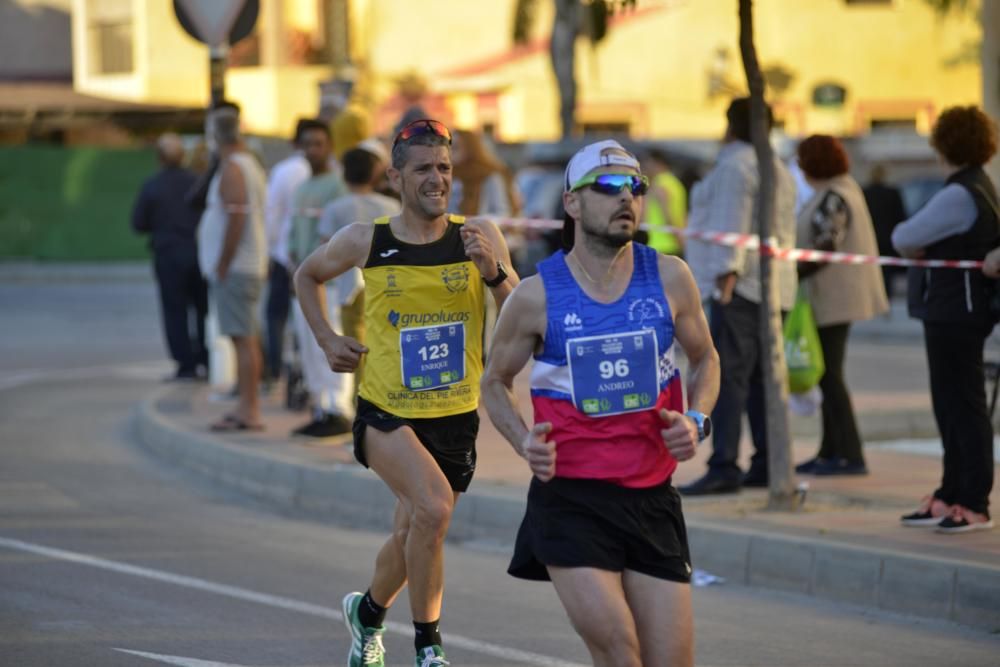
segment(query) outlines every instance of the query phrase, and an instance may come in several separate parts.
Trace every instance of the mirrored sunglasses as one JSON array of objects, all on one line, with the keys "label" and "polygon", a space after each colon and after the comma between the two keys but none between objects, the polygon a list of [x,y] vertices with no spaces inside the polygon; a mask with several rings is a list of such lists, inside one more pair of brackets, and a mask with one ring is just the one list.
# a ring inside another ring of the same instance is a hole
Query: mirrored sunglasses
[{"label": "mirrored sunglasses", "polygon": [[633,196],[641,196],[646,194],[649,184],[647,177],[633,174],[614,174],[602,173],[584,177],[573,186],[572,191],[577,191],[587,186],[593,191],[608,195],[615,195],[620,193],[627,187]]},{"label": "mirrored sunglasses", "polygon": [[452,137],[450,132],[444,124],[438,121],[427,119],[419,119],[408,124],[397,134],[393,142],[393,148],[399,141],[405,141],[415,136],[427,134],[431,134],[445,138],[450,145],[452,141]]}]

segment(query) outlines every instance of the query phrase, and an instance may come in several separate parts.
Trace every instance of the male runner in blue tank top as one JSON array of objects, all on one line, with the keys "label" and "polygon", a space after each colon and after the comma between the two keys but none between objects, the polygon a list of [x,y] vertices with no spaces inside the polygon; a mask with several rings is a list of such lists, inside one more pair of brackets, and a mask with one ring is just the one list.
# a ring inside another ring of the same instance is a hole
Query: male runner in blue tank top
[{"label": "male runner in blue tank top", "polygon": [[[690,667],[693,663],[693,627],[690,594],[690,560],[679,494],[669,483],[678,463],[693,457],[697,443],[711,432],[710,413],[719,391],[719,364],[693,278],[685,262],[633,242],[648,181],[640,174],[638,161],[615,141],[586,145],[567,166],[563,202],[575,239],[571,252],[559,252],[539,264],[539,272],[516,287],[502,310],[483,382],[483,402],[494,424],[529,465],[534,475],[509,572],[519,578],[552,581],[573,625],[586,644],[595,666]],[[531,390],[535,424],[530,428],[522,417],[512,390],[513,380],[533,354]],[[674,353],[675,339],[689,359],[687,412]]]}]

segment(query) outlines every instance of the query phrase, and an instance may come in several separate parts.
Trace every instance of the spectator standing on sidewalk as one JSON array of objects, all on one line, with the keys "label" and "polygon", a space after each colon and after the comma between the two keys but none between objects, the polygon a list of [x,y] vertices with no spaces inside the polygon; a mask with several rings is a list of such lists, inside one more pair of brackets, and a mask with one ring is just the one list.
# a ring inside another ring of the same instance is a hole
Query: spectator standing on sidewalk
[{"label": "spectator standing on sidewalk", "polygon": [[291,301],[291,274],[288,268],[288,257],[287,238],[291,224],[293,196],[298,187],[310,177],[310,168],[302,149],[302,135],[304,119],[300,119],[297,123],[293,140],[294,152],[276,164],[271,170],[268,182],[265,219],[269,253],[268,294],[265,308],[266,316],[266,379],[271,382],[277,381],[282,373],[285,332]]},{"label": "spectator standing on sidewalk", "polygon": [[[669,481],[679,462],[690,458],[711,427],[708,415],[719,389],[719,368],[697,287],[685,263],[634,242],[647,184],[636,159],[612,139],[588,145],[576,153],[566,168],[564,199],[567,225],[574,225],[574,246],[539,263],[539,272],[515,289],[502,313],[483,383],[484,403],[493,423],[528,464],[533,475],[509,573],[522,579],[551,580],[570,619],[597,665],[693,666],[693,630],[690,583],[691,567],[680,497]],[[514,378],[534,354],[531,388],[535,424],[526,425],[513,392]],[[690,363],[687,387],[690,409],[685,413],[680,375],[675,358],[675,341],[682,347]]]},{"label": "spectator standing on sidewalk", "polygon": [[[488,145],[481,133],[458,129],[454,132],[452,194],[449,210],[465,216],[486,216],[509,217],[518,215],[520,210],[520,198],[510,170]],[[518,259],[521,255],[524,245],[524,237],[520,230],[505,227],[504,236],[512,256]],[[491,342],[497,316],[497,312],[492,303],[487,303],[486,344],[487,350]]]},{"label": "spectator standing on sidewalk", "polygon": [[132,227],[138,233],[149,234],[155,273],[159,291],[162,323],[169,352],[177,366],[171,379],[184,380],[198,379],[198,368],[207,369],[208,358],[205,343],[205,320],[207,313],[207,286],[198,268],[197,229],[201,212],[186,200],[185,196],[197,180],[197,176],[183,167],[184,151],[180,136],[168,132],[157,140],[157,156],[162,169],[143,184],[133,208],[131,221]]},{"label": "spectator standing on sidewalk", "polygon": [[[325,241],[318,229],[321,213],[326,205],[348,193],[341,177],[329,167],[332,153],[331,135],[327,124],[319,120],[307,120],[302,125],[302,142],[304,154],[310,166],[311,176],[298,187],[292,199],[292,213],[288,239],[289,266],[296,267]],[[354,411],[353,400],[353,385],[351,375],[332,372],[302,312],[300,302],[296,297],[293,307],[294,324],[304,379],[310,398],[312,414],[309,422],[293,430],[291,435],[315,438],[331,437],[349,432]],[[330,284],[326,300],[327,316],[335,330],[343,330],[340,318],[340,302]]]},{"label": "spectator standing on sidewalk", "polygon": [[266,191],[266,177],[255,157],[246,150],[240,131],[239,108],[230,102],[212,111],[208,123],[218,148],[219,166],[209,185],[206,206],[198,229],[199,267],[209,283],[212,306],[217,314],[220,333],[232,339],[236,354],[238,404],[234,412],[225,415],[210,428],[217,431],[261,430],[258,389],[262,367],[257,312],[267,268],[267,250],[264,214]]},{"label": "spectator standing on sidewalk", "polygon": [[[966,269],[911,267],[908,272],[908,307],[911,316],[923,321],[933,409],[944,449],[942,484],[912,513],[902,517],[903,525],[936,527],[939,532],[956,533],[993,528],[988,504],[994,476],[993,431],[987,408],[983,362],[985,341],[998,319],[991,302],[996,294],[996,285],[978,271]],[[932,129],[931,144],[950,170],[945,187],[933,196],[921,210],[895,228],[891,237],[895,247],[904,257],[932,259],[981,260],[1000,243],[1000,197],[983,167],[997,152],[997,129],[994,121],[976,106],[946,108]]]},{"label": "spectator standing on sidewalk", "polygon": [[[813,310],[825,364],[825,372],[819,384],[822,394],[821,420],[822,432],[820,447],[815,457],[795,467],[797,473],[820,475],[867,475],[859,431],[844,375],[844,364],[851,323],[872,318],[888,311],[888,301],[878,267],[870,264],[860,265],[799,262],[798,269],[800,282]],[[849,159],[840,141],[828,135],[813,135],[801,142],[797,151],[798,163],[814,193],[798,215],[797,247],[872,256],[877,253],[875,233],[861,188],[849,174]]]},{"label": "spectator standing on sidewalk", "polygon": [[[485,302],[487,288],[499,307],[517,282],[503,238],[497,226],[485,220],[468,220],[447,213],[451,182],[450,131],[439,121],[420,119],[404,127],[394,139],[389,180],[402,197],[401,214],[348,225],[306,260],[295,275],[295,287],[307,319],[333,370],[343,374],[355,371],[361,357],[371,350],[360,386],[354,430],[356,459],[376,472],[398,498],[393,533],[377,555],[371,587],[365,594],[351,592],[343,600],[344,617],[352,638],[349,666],[385,665],[381,638],[386,611],[407,583],[414,624],[417,667],[446,666],[438,624],[443,600],[443,543],[457,498],[468,488],[475,468]],[[319,287],[354,267],[362,269],[365,285],[366,346],[331,329],[320,306]]]},{"label": "spectator standing on sidewalk", "polygon": [[453,158],[453,195],[450,205],[452,211],[461,215],[472,216],[482,215],[510,217],[518,214],[520,209],[519,195],[508,167],[489,147],[480,133],[466,130],[455,130],[454,135]]},{"label": "spectator standing on sidewalk", "polygon": [[[870,181],[863,191],[874,226],[879,256],[898,256],[893,246],[891,238],[894,227],[906,218],[906,214],[901,193],[898,188],[886,182],[886,170],[884,165],[878,164],[871,169]],[[904,267],[883,265],[882,270],[884,285],[887,295],[891,299],[893,294],[895,277],[906,271]]]},{"label": "spectator standing on sidewalk", "polygon": [[[760,325],[761,288],[758,251],[689,239],[685,253],[708,311],[711,331],[721,362],[721,388],[713,414],[713,452],[706,475],[680,489],[681,494],[694,495],[737,492],[742,486],[766,487],[768,483],[763,366],[768,360]],[[728,126],[715,167],[692,190],[689,226],[694,231],[758,234],[760,223],[754,218],[759,190],[758,164],[750,138],[750,98],[733,99],[727,111]],[[785,164],[775,156],[775,203],[772,233],[780,247],[793,248],[795,240],[795,183]],[[777,281],[780,310],[786,313],[793,306],[798,282],[792,262],[773,262],[772,280]],[[745,476],[737,464],[743,412],[748,415],[755,452]]]},{"label": "spectator standing on sidewalk", "polygon": [[[354,222],[369,220],[398,214],[400,210],[400,200],[378,193],[374,190],[382,181],[390,160],[389,153],[379,140],[372,138],[364,141],[343,155],[343,172],[348,193],[324,207],[317,229],[319,236],[325,242],[341,229]],[[341,307],[342,334],[364,343],[364,322],[363,318],[364,286],[361,270],[355,267],[331,281],[334,287],[337,301]],[[354,378],[359,379],[363,370],[363,358]]]}]

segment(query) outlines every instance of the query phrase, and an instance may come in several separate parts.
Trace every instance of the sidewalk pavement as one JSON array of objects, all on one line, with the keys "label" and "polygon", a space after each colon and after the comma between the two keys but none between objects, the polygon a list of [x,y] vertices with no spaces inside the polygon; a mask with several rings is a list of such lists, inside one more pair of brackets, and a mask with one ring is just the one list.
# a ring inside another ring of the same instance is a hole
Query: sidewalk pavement
[{"label": "sidewalk pavement", "polygon": [[[940,454],[902,453],[899,446],[880,445],[877,440],[935,436],[925,386],[907,387],[906,373],[890,364],[872,368],[867,356],[890,357],[893,347],[865,349],[861,345],[852,370],[860,387],[853,392],[871,475],[863,477],[800,478],[810,484],[803,510],[793,513],[766,511],[767,490],[745,490],[737,495],[684,499],[694,566],[737,583],[796,592],[836,601],[952,621],[993,631],[1000,631],[1000,530],[960,535],[939,535],[930,530],[901,527],[898,519],[935,488],[940,476]],[[322,441],[294,440],[287,435],[308,416],[283,410],[278,390],[264,400],[265,432],[217,435],[206,428],[230,405],[213,397],[205,385],[167,385],[138,409],[136,425],[141,444],[161,459],[195,472],[216,483],[281,507],[306,512],[345,526],[387,531],[395,500],[377,477],[354,462],[349,436]],[[523,512],[529,470],[483,414],[476,481],[457,506],[448,537],[453,541],[509,552]],[[794,418],[792,425],[796,462],[812,456],[816,450],[817,418]],[[697,478],[704,470],[710,447],[704,443],[696,460],[681,465],[673,482],[679,485]],[[516,386],[522,406],[530,406],[524,372]],[[886,377],[896,380],[893,392],[880,387]],[[1000,500],[1000,490],[993,491],[993,508]],[[911,353],[923,352],[910,343]]]}]

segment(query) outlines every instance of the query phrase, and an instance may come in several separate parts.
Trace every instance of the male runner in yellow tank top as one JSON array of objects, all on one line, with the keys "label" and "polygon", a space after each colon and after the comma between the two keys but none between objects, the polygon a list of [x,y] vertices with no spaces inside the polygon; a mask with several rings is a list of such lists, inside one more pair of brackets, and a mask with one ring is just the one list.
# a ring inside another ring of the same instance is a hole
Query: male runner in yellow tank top
[{"label": "male runner in yellow tank top", "polygon": [[[510,255],[500,230],[491,222],[446,214],[451,185],[450,132],[438,121],[418,120],[403,128],[394,141],[388,178],[403,200],[401,215],[346,226],[302,264],[294,280],[302,309],[334,372],[353,372],[363,354],[368,356],[360,387],[354,432],[355,458],[376,472],[398,498],[394,531],[377,556],[372,584],[365,594],[349,593],[343,600],[344,618],[352,637],[348,667],[385,665],[381,638],[385,613],[407,582],[416,638],[416,667],[446,666],[438,625],[443,592],[443,542],[456,500],[470,483],[475,466],[475,440],[478,430],[479,384],[483,368],[483,333],[486,290],[491,292],[498,309],[519,280],[510,267]],[[324,317],[318,287],[352,267],[361,267],[365,280],[365,320],[368,346],[332,331]]]}]

